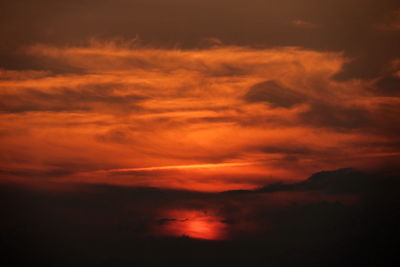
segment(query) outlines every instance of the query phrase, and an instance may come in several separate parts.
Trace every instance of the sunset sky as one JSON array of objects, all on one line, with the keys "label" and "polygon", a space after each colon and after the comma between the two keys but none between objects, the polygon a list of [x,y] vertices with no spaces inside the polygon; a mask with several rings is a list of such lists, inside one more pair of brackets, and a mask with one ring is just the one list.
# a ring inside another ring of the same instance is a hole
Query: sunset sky
[{"label": "sunset sky", "polygon": [[[1,168],[7,179],[30,182],[44,180],[85,182],[180,188],[211,191],[257,187],[278,179],[300,180],[318,170],[345,167],[372,168],[399,162],[399,110],[400,49],[394,49],[399,43],[400,12],[391,1],[330,1],[322,3],[315,1],[254,1],[243,9],[238,8],[243,2],[234,0],[228,7],[225,3],[172,1],[167,4],[162,1],[117,1],[111,5],[105,1],[83,1],[75,2],[23,1],[16,3],[4,3],[1,33],[5,38],[1,46],[0,94],[1,112]],[[350,7],[361,4],[362,8],[355,11]]]},{"label": "sunset sky", "polygon": [[[148,188],[171,191],[173,201],[161,209],[149,204],[135,211],[159,221],[149,231],[154,235],[180,236],[186,235],[192,238],[219,240],[234,236],[250,235],[264,227],[264,220],[252,213],[264,206],[263,201],[276,204],[273,209],[294,201],[307,203],[310,197],[316,201],[330,201],[332,196],[321,194],[304,195],[299,193],[246,197],[248,208],[241,207],[232,221],[238,221],[240,216],[250,216],[254,221],[240,222],[229,228],[227,213],[222,211],[219,201],[235,206],[242,201],[208,195],[233,190],[252,192],[273,184],[292,184],[304,190],[303,181],[322,171],[349,170],[365,173],[400,173],[400,2],[396,0],[325,0],[230,0],[213,1],[207,0],[128,0],[38,1],[0,1],[0,173],[2,186],[14,185],[56,192],[81,192],[79,188],[103,186],[125,190]],[[342,201],[346,204],[359,201],[357,196],[338,195],[331,201]],[[188,197],[191,204],[178,204],[184,191],[197,195]]]}]

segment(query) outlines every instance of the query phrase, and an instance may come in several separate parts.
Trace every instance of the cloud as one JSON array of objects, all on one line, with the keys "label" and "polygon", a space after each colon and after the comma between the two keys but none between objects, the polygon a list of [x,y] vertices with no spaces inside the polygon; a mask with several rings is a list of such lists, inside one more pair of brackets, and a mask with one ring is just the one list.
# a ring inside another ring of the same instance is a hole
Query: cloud
[{"label": "cloud", "polygon": [[367,265],[373,262],[397,267],[397,228],[400,149],[400,100],[398,92],[400,48],[398,0],[370,1],[360,0],[204,1],[164,0],[133,1],[119,0],[51,1],[47,0],[31,1],[1,1],[0,26],[0,194],[5,201],[0,202],[3,257],[0,265],[22,265],[55,266],[61,261],[68,266],[264,266],[320,266]]},{"label": "cloud", "polygon": [[306,99],[302,94],[288,88],[285,88],[281,86],[274,81],[266,81],[257,84],[251,87],[245,96],[245,100],[252,102],[266,102],[276,107],[282,107],[289,108],[297,104],[303,103]]},{"label": "cloud", "polygon": [[400,61],[399,59],[395,59],[390,62],[382,72],[382,76],[375,80],[375,84],[371,86],[372,92],[378,95],[383,96],[399,96],[400,80]]},{"label": "cloud", "polygon": [[[110,39],[115,40],[129,40],[133,38],[136,42],[146,46],[167,49],[181,48],[186,49],[197,49],[204,46],[204,40],[211,37],[227,45],[273,48],[290,45],[318,51],[341,51],[348,57],[354,59],[349,67],[342,70],[341,79],[367,77],[376,79],[376,73],[389,61],[398,56],[399,37],[394,31],[373,31],[370,26],[385,22],[385,16],[399,9],[398,1],[392,0],[363,2],[359,0],[343,1],[326,0],[324,4],[311,0],[300,0],[295,3],[287,0],[272,5],[268,2],[252,1],[251,6],[242,0],[237,1],[228,5],[227,1],[214,2],[210,1],[187,4],[180,0],[172,1],[167,7],[162,0],[153,0],[152,6],[119,0],[113,2],[88,0],[84,6],[76,2],[63,1],[59,3],[51,3],[44,1],[34,4],[25,1],[23,5],[16,4],[10,1],[3,3],[2,8],[1,24],[9,26],[0,29],[0,33],[4,40],[0,48],[0,61],[3,68],[16,70],[29,69],[41,70],[49,67],[51,62],[53,72],[62,73],[76,73],[79,69],[56,64],[49,59],[28,57],[19,53],[22,48],[34,44],[43,43],[58,46],[79,46],[94,38],[101,39],[108,43]],[[303,28],[312,24],[320,26],[311,30],[299,30],[293,21]],[[29,24],[23,25],[19,22],[29,19]],[[165,18],[174,18],[167,22]],[[37,10],[34,15],[30,10]],[[225,10],[218,13],[214,10]]]},{"label": "cloud", "polygon": [[55,87],[50,90],[46,90],[26,87],[22,89],[18,94],[12,93],[2,93],[1,106],[0,111],[8,113],[38,111],[53,111],[57,112],[66,111],[88,111],[96,108],[96,105],[117,109],[122,106],[127,109],[134,109],[138,107],[136,103],[144,99],[144,97],[139,95],[116,95],[112,92],[119,87],[124,86],[124,84],[110,83],[111,84],[103,83],[99,84],[86,84],[83,86],[73,88],[69,87]]},{"label": "cloud", "polygon": [[313,29],[318,28],[318,25],[314,24],[313,23],[298,19],[297,20],[293,20],[292,23],[295,27],[305,29]]},{"label": "cloud", "polygon": [[374,91],[378,94],[385,96],[399,96],[400,92],[399,87],[400,89],[400,78],[393,75],[388,75],[379,79],[376,83],[378,90]]},{"label": "cloud", "polygon": [[[394,95],[383,95],[371,90],[378,83],[367,79],[339,81],[333,79],[348,60],[342,53],[307,50],[295,47],[255,48],[240,46],[223,46],[201,49],[170,49],[146,47],[136,43],[124,45],[117,42],[95,42],[90,46],[65,47],[37,44],[24,50],[34,60],[41,60],[46,68],[41,71],[23,70],[4,70],[0,82],[0,94],[2,127],[0,133],[4,154],[1,159],[1,168],[10,174],[7,179],[17,179],[13,174],[25,170],[35,170],[35,177],[48,180],[57,166],[70,166],[69,174],[62,176],[54,175],[54,179],[65,182],[102,183],[218,191],[243,188],[255,188],[269,181],[285,180],[298,180],[319,169],[338,168],[344,165],[362,168],[376,168],[390,157],[395,161],[397,156],[393,148],[399,143],[395,121],[398,113],[398,98]],[[203,171],[194,169],[180,170],[160,170],[151,177],[142,173],[120,174],[95,174],[97,170],[114,169],[151,169],[166,166],[188,166],[205,164],[238,164],[234,166]],[[74,73],[53,72],[54,65],[79,70]],[[390,73],[397,73],[394,62]],[[30,174],[18,179],[30,180]]]},{"label": "cloud", "polygon": [[375,25],[375,28],[379,30],[388,31],[396,31],[400,30],[400,9],[392,12],[388,15],[386,17],[385,21],[381,23]]},{"label": "cloud", "polygon": [[359,129],[368,126],[371,120],[368,109],[361,107],[349,107],[338,105],[332,105],[328,103],[315,103],[311,105],[309,110],[301,114],[301,117],[304,122],[319,127],[333,127],[341,129]]}]

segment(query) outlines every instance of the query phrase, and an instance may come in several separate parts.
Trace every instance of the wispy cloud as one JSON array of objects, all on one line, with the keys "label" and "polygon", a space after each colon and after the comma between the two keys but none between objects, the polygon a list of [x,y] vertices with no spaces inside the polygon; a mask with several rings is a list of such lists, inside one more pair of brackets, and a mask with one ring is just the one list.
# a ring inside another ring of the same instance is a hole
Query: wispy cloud
[{"label": "wispy cloud", "polygon": [[319,27],[318,25],[304,20],[298,19],[294,20],[293,19],[292,24],[296,27],[306,29],[315,29]]},{"label": "wispy cloud", "polygon": [[[322,168],[334,168],[351,165],[362,167],[378,166],[383,159],[364,156],[382,154],[395,156],[395,148],[399,141],[395,133],[399,130],[394,122],[399,113],[397,97],[380,95],[371,90],[371,80],[357,80],[337,81],[332,78],[349,60],[340,53],[322,52],[291,47],[267,49],[220,45],[212,48],[185,50],[142,47],[134,43],[123,45],[110,42],[81,47],[60,47],[44,45],[34,45],[25,50],[28,56],[47,62],[44,71],[13,71],[3,70],[1,83],[1,144],[5,152],[1,159],[1,168],[9,174],[7,179],[13,179],[22,171],[35,173],[35,178],[42,171],[49,180],[49,173],[67,173],[62,180],[189,188],[207,190],[220,190],[255,186],[279,178],[299,179]],[[74,73],[53,72],[53,66],[76,69]],[[148,178],[150,171],[154,177]],[[98,170],[111,170],[104,173]]]}]

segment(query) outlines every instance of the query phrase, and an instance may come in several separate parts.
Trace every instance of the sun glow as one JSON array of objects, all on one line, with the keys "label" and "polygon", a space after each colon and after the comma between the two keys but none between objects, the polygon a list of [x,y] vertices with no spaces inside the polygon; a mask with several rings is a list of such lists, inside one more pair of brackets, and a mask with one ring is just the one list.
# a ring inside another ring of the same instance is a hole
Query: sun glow
[{"label": "sun glow", "polygon": [[208,240],[222,240],[227,238],[226,225],[221,217],[201,211],[193,210],[171,210],[164,213],[169,219],[160,219],[155,231],[156,235],[166,236],[185,237]]}]

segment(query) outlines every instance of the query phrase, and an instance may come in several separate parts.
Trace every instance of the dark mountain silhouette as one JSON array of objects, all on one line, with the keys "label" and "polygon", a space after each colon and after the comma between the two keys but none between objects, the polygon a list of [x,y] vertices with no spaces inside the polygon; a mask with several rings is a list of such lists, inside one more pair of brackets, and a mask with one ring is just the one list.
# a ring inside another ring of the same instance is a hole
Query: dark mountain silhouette
[{"label": "dark mountain silhouette", "polygon": [[368,190],[377,178],[372,174],[362,172],[352,168],[342,168],[336,170],[324,171],[318,172],[312,175],[307,179],[303,181],[289,184],[280,182],[267,185],[258,189],[252,190],[235,190],[227,191],[224,193],[232,194],[265,193],[269,193],[287,191],[322,191],[331,194],[336,194],[359,193]]},{"label": "dark mountain silhouette", "polygon": [[[188,266],[275,266],[279,267],[304,266],[399,266],[400,258],[397,245],[400,235],[398,223],[400,207],[400,180],[398,174],[385,172],[366,173],[348,168],[317,173],[304,181],[292,184],[274,184],[252,191],[234,191],[219,193],[207,193],[151,188],[137,188],[102,185],[75,185],[67,190],[45,190],[18,185],[0,184],[0,215],[0,248],[4,255],[0,260],[0,266]],[[211,208],[217,211],[229,234],[230,239],[215,241],[193,239],[189,236],[166,237],[152,235],[152,229],[177,222],[183,218],[165,217],[159,214],[159,210],[172,209],[206,210]],[[291,192],[308,191],[321,191],[330,198],[290,202]],[[340,193],[363,195],[357,203],[348,204],[340,201]],[[284,203],[276,202],[272,192],[284,192],[289,201]]]}]

